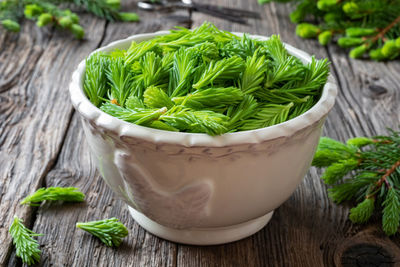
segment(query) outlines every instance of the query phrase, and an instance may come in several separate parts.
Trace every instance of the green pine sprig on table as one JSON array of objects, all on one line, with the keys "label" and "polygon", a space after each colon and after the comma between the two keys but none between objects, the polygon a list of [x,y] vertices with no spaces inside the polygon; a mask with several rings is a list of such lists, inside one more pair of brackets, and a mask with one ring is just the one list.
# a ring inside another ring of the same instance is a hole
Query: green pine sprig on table
[{"label": "green pine sprig on table", "polygon": [[[297,23],[296,34],[304,38],[317,38],[322,45],[326,45],[333,41],[337,42],[338,46],[348,49],[352,48],[349,53],[350,57],[355,58],[369,57],[374,60],[392,60],[398,58],[400,54],[400,0],[319,0],[315,1],[305,0],[259,0],[260,4],[275,2],[283,3],[292,2],[295,8],[290,15],[291,22]],[[311,24],[310,21],[316,21]]]},{"label": "green pine sprig on table", "polygon": [[128,231],[126,227],[115,218],[108,219],[96,221],[86,222],[77,222],[76,227],[88,232],[93,235],[97,237],[105,244],[110,247],[114,246],[118,247],[121,243],[123,238],[128,235]]},{"label": "green pine sprig on table", "polygon": [[42,235],[35,233],[27,228],[23,225],[23,221],[16,216],[15,215],[13,221],[9,229],[11,235],[16,249],[16,255],[21,258],[24,263],[31,265],[39,261],[40,259],[41,253],[38,242],[33,237]]},{"label": "green pine sprig on table", "polygon": [[20,24],[23,19],[34,20],[39,28],[48,25],[53,25],[59,28],[70,31],[77,39],[82,39],[84,36],[84,30],[79,22],[79,16],[66,7],[65,9],[65,3],[69,6],[81,7],[88,12],[92,13],[97,16],[110,21],[138,21],[139,18],[137,14],[129,12],[120,12],[120,0],[33,0],[4,0],[0,2],[0,24],[5,29],[9,31],[16,32],[20,32]]},{"label": "green pine sprig on table", "polygon": [[278,36],[272,36],[269,40],[263,41],[252,39],[245,35],[240,37],[218,29],[212,23],[206,23],[193,30],[179,28],[166,35],[138,43],[133,42],[127,50],[120,50],[107,53],[95,53],[86,60],[86,69],[84,81],[84,91],[91,102],[105,112],[122,120],[144,126],[165,130],[218,135],[225,133],[256,129],[281,123],[307,112],[318,100],[329,75],[329,62],[325,60],[316,60],[313,56],[310,63],[305,65],[297,58],[289,54]]},{"label": "green pine sprig on table", "polygon": [[377,136],[372,138],[360,137],[349,139],[346,144],[337,141],[326,137],[321,137],[312,165],[318,167],[327,167],[321,178],[328,184],[332,186],[328,191],[331,199],[337,203],[341,203],[345,201],[353,201],[358,204],[350,210],[349,219],[356,223],[363,223],[367,222],[375,210],[381,210],[382,214],[382,225],[384,232],[388,235],[393,235],[399,231],[400,219],[400,132],[390,130],[388,136]]},{"label": "green pine sprig on table", "polygon": [[81,192],[80,192],[78,188],[72,187],[49,187],[47,188],[40,188],[34,193],[28,196],[22,200],[21,204],[27,204],[31,206],[39,206],[41,202],[46,201],[54,201],[77,202],[83,202],[86,196]]}]

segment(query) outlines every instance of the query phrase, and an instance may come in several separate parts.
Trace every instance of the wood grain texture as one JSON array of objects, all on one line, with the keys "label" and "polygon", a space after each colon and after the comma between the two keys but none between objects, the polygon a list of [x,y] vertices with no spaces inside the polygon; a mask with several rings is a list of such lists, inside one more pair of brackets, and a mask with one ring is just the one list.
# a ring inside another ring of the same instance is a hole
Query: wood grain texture
[{"label": "wood grain texture", "polygon": [[[41,121],[41,114],[32,115],[52,131],[57,127],[64,127],[58,132],[51,132],[61,140],[60,144],[55,145],[54,155],[47,151],[41,152],[51,158],[50,166],[42,172],[40,179],[32,175],[27,186],[27,191],[22,192],[18,199],[12,200],[12,205],[18,210],[26,209],[28,225],[33,227],[34,232],[45,234],[37,239],[41,245],[42,253],[41,261],[37,266],[176,266],[176,244],[161,240],[149,234],[137,225],[130,216],[126,206],[121,200],[117,199],[103,181],[96,170],[89,153],[80,123],[80,117],[74,113],[69,100],[68,85],[73,71],[81,60],[85,58],[92,50],[116,40],[124,38],[137,33],[150,32],[171,28],[176,25],[178,19],[187,18],[188,12],[174,12],[175,17],[171,19],[167,18],[170,14],[141,13],[141,23],[107,23],[98,21],[91,16],[86,16],[88,21],[97,21],[97,24],[90,25],[84,24],[86,32],[91,34],[84,43],[73,40],[68,42],[75,42],[77,47],[68,48],[78,51],[75,55],[67,54],[58,59],[54,56],[46,56],[45,68],[52,68],[52,77],[44,74],[38,75],[37,79],[43,83],[52,83],[56,81],[57,85],[52,88],[47,84],[49,91],[44,92],[48,95],[53,94],[58,98],[46,99],[53,102],[54,121]],[[18,205],[21,198],[43,186],[77,186],[86,194],[86,201],[81,204],[52,205],[46,204],[37,209],[26,208]],[[109,248],[89,234],[75,227],[76,222],[104,219],[117,216],[129,229],[129,236],[123,244],[117,249]],[[54,33],[49,45],[50,49],[54,46],[54,55],[61,53],[64,48],[55,45],[64,43],[66,37]],[[8,266],[21,265],[20,260],[13,254],[9,257]],[[45,103],[34,103],[33,108],[45,109]],[[40,134],[43,141],[49,140],[52,136]],[[129,10],[136,10],[135,2],[126,7]],[[39,162],[31,168],[41,168],[44,164]],[[8,229],[9,221],[4,226],[4,235]],[[65,120],[56,121],[62,115],[67,116]],[[93,44],[85,48],[80,46],[88,43]],[[48,149],[49,144],[42,144],[42,147]],[[13,179],[24,180],[15,175]],[[34,147],[27,151],[36,151]],[[20,167],[20,171],[25,171],[24,167]],[[189,26],[180,22],[181,26]],[[72,58],[67,61],[66,56]],[[10,217],[14,212],[10,211]]]},{"label": "wood grain texture", "polygon": [[[277,209],[270,223],[263,229],[251,237],[226,245],[202,247],[180,245],[157,238],[146,232],[135,223],[129,215],[125,204],[113,195],[96,171],[83,134],[79,116],[72,111],[67,90],[70,76],[77,63],[97,47],[133,34],[168,29],[177,24],[187,26],[187,13],[181,11],[168,14],[140,13],[142,21],[138,24],[114,23],[105,23],[90,16],[84,16],[84,23],[88,36],[86,41],[80,42],[52,30],[41,31],[26,22],[21,35],[0,33],[0,241],[0,266],[18,266],[22,264],[15,256],[8,233],[8,227],[14,213],[23,218],[35,232],[46,234],[38,238],[42,251],[41,266],[313,266],[400,266],[400,237],[388,238],[382,233],[379,218],[366,225],[352,225],[348,219],[348,207],[333,205],[326,193],[326,186],[319,180],[320,172],[312,167],[303,182],[289,200]],[[339,94],[336,105],[328,118],[324,134],[342,140],[358,135],[384,134],[386,126],[398,129],[400,122],[400,75],[400,66],[399,62],[381,63],[348,59],[346,53],[334,46],[323,48],[314,40],[303,40],[294,35],[294,26],[288,19],[290,6],[273,4],[260,7],[256,1],[232,0],[209,0],[205,2],[261,12],[262,20],[249,19],[249,25],[241,25],[193,12],[193,26],[197,26],[207,20],[226,30],[246,32],[263,35],[280,34],[283,41],[321,58],[328,57],[332,62],[332,72],[339,83]],[[42,186],[77,186],[88,195],[86,201],[80,204],[54,205],[45,204],[37,209],[19,206],[20,199]],[[119,249],[108,248],[88,234],[75,228],[75,222],[108,218],[114,216],[119,218],[131,231]],[[135,2],[129,2],[127,8],[133,11]]]},{"label": "wood grain texture", "polygon": [[[86,195],[85,203],[75,204],[53,205],[46,204],[39,207],[33,230],[44,235],[38,238],[43,250],[40,266],[175,266],[176,245],[159,239],[149,234],[137,225],[130,216],[126,205],[120,200],[116,198],[100,177],[94,166],[83,133],[79,116],[75,114],[73,118],[62,150],[57,163],[45,178],[46,186],[75,186],[81,189]],[[118,249],[107,247],[91,235],[75,227],[76,222],[97,220],[116,217],[128,227],[129,235]]]},{"label": "wood grain texture", "polygon": [[0,266],[6,263],[12,247],[8,229],[14,215],[18,215],[30,225],[33,210],[29,207],[20,206],[19,202],[28,194],[33,192],[41,186],[44,177],[54,164],[60,149],[71,118],[72,110],[67,90],[70,74],[75,65],[92,50],[97,47],[104,30],[104,22],[87,16],[83,16],[83,23],[88,30],[87,41],[81,42],[75,40],[63,33],[54,33],[52,29],[39,30],[30,22],[25,23],[20,35],[2,32],[1,36],[0,67],[1,100],[0,109],[0,238]]}]

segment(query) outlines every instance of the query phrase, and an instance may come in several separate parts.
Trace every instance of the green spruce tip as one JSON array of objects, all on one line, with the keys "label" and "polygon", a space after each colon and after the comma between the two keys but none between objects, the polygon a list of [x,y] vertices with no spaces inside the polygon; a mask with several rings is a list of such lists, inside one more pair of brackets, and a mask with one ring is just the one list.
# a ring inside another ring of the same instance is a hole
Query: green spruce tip
[{"label": "green spruce tip", "polygon": [[353,2],[348,2],[344,3],[342,7],[343,11],[347,14],[354,14],[358,12],[359,10],[359,5],[358,7],[357,3]]},{"label": "green spruce tip", "polygon": [[138,15],[136,13],[130,12],[120,12],[119,15],[119,17],[121,21],[130,22],[136,22],[140,20]]},{"label": "green spruce tip", "polygon": [[358,37],[342,37],[338,39],[338,45],[344,48],[349,48],[353,47],[358,46],[364,43],[364,40],[362,38]]},{"label": "green spruce tip", "polygon": [[120,0],[105,0],[106,4],[111,8],[115,10],[116,10],[120,9],[121,5]]},{"label": "green spruce tip", "polygon": [[312,163],[313,166],[320,167],[327,167],[334,163],[336,163],[342,160],[348,159],[349,157],[347,154],[343,154],[339,152],[335,151],[325,150],[317,150],[314,156]]},{"label": "green spruce tip", "polygon": [[354,137],[356,138],[351,138],[346,141],[347,145],[354,146],[360,148],[374,143],[374,140],[372,138],[364,137]]},{"label": "green spruce tip", "polygon": [[369,36],[376,33],[377,31],[377,29],[371,28],[351,27],[345,30],[346,34],[346,36],[351,37],[358,37]]},{"label": "green spruce tip", "polygon": [[369,47],[365,44],[361,45],[357,47],[352,49],[349,54],[350,57],[356,59],[356,58],[360,58],[367,52]]},{"label": "green spruce tip", "polygon": [[331,42],[332,37],[333,35],[332,31],[323,31],[325,32],[321,32],[318,36],[319,43],[322,45],[326,45]]},{"label": "green spruce tip", "polygon": [[398,190],[392,187],[388,189],[384,202],[382,203],[383,209],[382,223],[384,232],[388,235],[392,235],[396,234],[399,230],[400,218],[400,194]]},{"label": "green spruce tip", "polygon": [[38,17],[36,25],[39,27],[43,27],[49,24],[53,21],[53,16],[49,13],[43,13]]},{"label": "green spruce tip", "polygon": [[8,30],[12,32],[19,32],[20,30],[20,24],[17,22],[13,20],[9,19],[5,19],[0,22],[3,27]]},{"label": "green spruce tip", "polygon": [[350,210],[349,218],[352,222],[357,223],[366,223],[372,215],[375,207],[375,198],[366,198],[355,207]]},{"label": "green spruce tip", "polygon": [[326,137],[321,137],[319,141],[318,147],[313,159],[312,165],[318,167],[327,167],[333,164],[343,160],[353,159],[356,157],[356,153],[357,149],[352,147],[347,146],[340,142],[330,138]]},{"label": "green spruce tip", "polygon": [[381,51],[382,55],[386,58],[390,58],[393,56],[394,56],[399,53],[400,49],[397,47],[396,43],[397,42],[393,40],[389,40],[384,43],[384,44]]},{"label": "green spruce tip", "polygon": [[32,194],[28,196],[22,200],[21,204],[27,204],[31,206],[39,206],[41,202],[46,201],[54,201],[77,202],[83,202],[86,196],[81,192],[80,192],[78,188],[72,187],[49,187],[47,188],[41,188]]},{"label": "green spruce tip", "polygon": [[113,218],[96,221],[86,222],[77,222],[76,227],[88,232],[93,235],[100,239],[103,243],[110,247],[114,246],[118,247],[121,243],[123,238],[128,235],[128,231],[126,227],[115,218]]},{"label": "green spruce tip", "polygon": [[337,6],[337,4],[339,0],[318,0],[317,3],[317,5],[318,9],[322,10],[327,11],[331,10],[336,4]]},{"label": "green spruce tip", "polygon": [[66,29],[71,28],[72,24],[73,24],[73,20],[69,16],[66,16],[58,18],[58,22],[61,27],[66,28]]},{"label": "green spruce tip", "polygon": [[369,52],[369,54],[370,58],[377,61],[381,61],[386,59],[387,58],[383,55],[382,50],[382,48],[376,48],[378,49],[374,49]]},{"label": "green spruce tip", "polygon": [[326,184],[333,184],[337,182],[341,179],[347,174],[351,171],[355,169],[359,164],[359,161],[355,158],[351,158],[349,159],[341,160],[329,166],[321,177],[321,179],[323,179]]},{"label": "green spruce tip", "polygon": [[304,10],[300,8],[298,8],[296,9],[290,13],[290,20],[294,23],[299,23],[304,19],[306,14]]},{"label": "green spruce tip", "polygon": [[44,11],[42,7],[36,4],[29,4],[25,6],[24,13],[25,17],[29,19],[33,19],[43,13],[43,11]]},{"label": "green spruce tip", "polygon": [[41,251],[40,251],[38,242],[32,237],[39,236],[43,235],[35,233],[27,228],[23,225],[23,221],[16,216],[15,215],[13,221],[9,229],[9,232],[13,240],[13,243],[16,249],[16,256],[20,258],[25,263],[28,265],[34,264],[40,261]]},{"label": "green spruce tip", "polygon": [[72,24],[70,28],[71,31],[77,39],[83,39],[85,34],[84,29],[78,24]]},{"label": "green spruce tip", "polygon": [[161,89],[154,86],[149,86],[145,91],[143,96],[144,98],[144,104],[149,107],[152,108],[161,108],[165,107],[169,109],[173,107],[174,105],[173,101],[171,100],[164,90]]},{"label": "green spruce tip", "polygon": [[312,24],[308,23],[300,23],[302,24],[298,24],[296,28],[296,34],[301,37],[304,38],[311,38],[315,37],[321,32],[320,28]]}]

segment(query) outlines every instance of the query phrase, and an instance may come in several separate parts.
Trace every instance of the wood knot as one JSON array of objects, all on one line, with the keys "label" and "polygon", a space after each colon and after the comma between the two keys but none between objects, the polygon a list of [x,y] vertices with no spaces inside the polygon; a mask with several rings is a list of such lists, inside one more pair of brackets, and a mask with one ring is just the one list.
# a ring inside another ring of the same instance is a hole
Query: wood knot
[{"label": "wood knot", "polygon": [[388,90],[384,87],[379,85],[374,84],[370,84],[372,85],[369,85],[369,89],[373,94],[377,95],[381,95],[387,93]]},{"label": "wood knot", "polygon": [[384,248],[380,246],[369,244],[357,244],[347,248],[343,253],[341,259],[342,266],[347,267],[353,266],[357,266],[361,267],[368,266],[372,267],[375,266],[385,267],[394,266],[395,260],[393,256]]}]

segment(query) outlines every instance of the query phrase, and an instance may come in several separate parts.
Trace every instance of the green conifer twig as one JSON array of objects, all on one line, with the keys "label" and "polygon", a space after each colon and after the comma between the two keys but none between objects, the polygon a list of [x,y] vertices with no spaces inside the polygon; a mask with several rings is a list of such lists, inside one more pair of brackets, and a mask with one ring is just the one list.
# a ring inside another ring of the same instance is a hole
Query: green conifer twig
[{"label": "green conifer twig", "polygon": [[128,235],[128,231],[126,227],[115,218],[108,219],[96,221],[86,222],[77,222],[76,227],[88,232],[97,237],[105,244],[110,247],[114,246],[118,247],[121,243],[123,238]]},{"label": "green conifer twig", "polygon": [[43,201],[57,201],[76,202],[80,202],[84,201],[85,195],[81,192],[80,192],[78,188],[72,187],[50,187],[46,188],[41,188],[32,194],[22,200],[21,204],[27,204],[33,206],[38,206]]},{"label": "green conifer twig", "polygon": [[349,219],[356,223],[366,223],[376,209],[382,206],[382,223],[383,231],[388,235],[392,235],[398,232],[400,223],[400,133],[389,129],[389,136],[377,136],[372,138],[360,137],[349,139],[346,144],[334,140],[326,137],[321,138],[318,148],[313,160],[313,165],[319,167],[327,167],[323,177],[324,181],[332,186],[328,191],[330,196],[335,202],[339,203],[350,200],[358,202],[358,205],[350,210]]},{"label": "green conifer twig", "polygon": [[10,227],[9,231],[12,237],[16,250],[16,255],[21,258],[24,263],[31,265],[39,261],[40,259],[41,252],[39,248],[39,244],[33,237],[42,235],[35,233],[27,228],[23,225],[23,221],[16,216],[14,216],[13,222]]},{"label": "green conifer twig", "polygon": [[[380,61],[383,60],[392,60],[400,57],[400,0],[319,0],[315,1],[305,0],[259,0],[260,4],[275,2],[279,2],[283,3],[292,2],[295,7],[294,11],[290,15],[290,19],[297,24],[296,34],[304,38],[317,38],[322,45],[326,45],[335,40],[342,48],[351,48],[349,55],[353,58],[359,58],[366,57],[367,53],[371,59]],[[310,19],[317,21],[314,23],[309,23]]]}]

